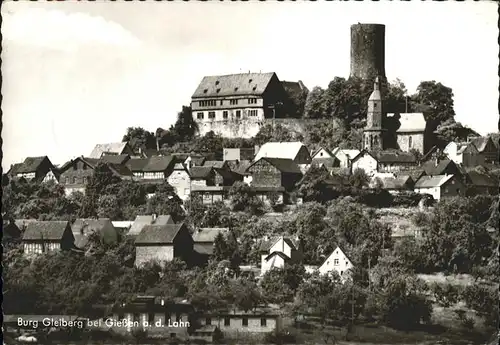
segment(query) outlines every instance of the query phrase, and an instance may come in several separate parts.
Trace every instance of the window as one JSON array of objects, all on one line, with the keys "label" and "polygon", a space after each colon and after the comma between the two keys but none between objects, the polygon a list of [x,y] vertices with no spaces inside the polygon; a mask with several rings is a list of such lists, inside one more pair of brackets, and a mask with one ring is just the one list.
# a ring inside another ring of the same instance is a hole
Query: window
[{"label": "window", "polygon": [[77,167],[78,163],[75,163],[73,166],[73,170],[77,170],[78,166]]},{"label": "window", "polygon": [[238,99],[231,99],[230,101],[230,105],[237,105],[238,103]]},{"label": "window", "polygon": [[337,266],[339,265],[339,259],[334,259],[334,265]]},{"label": "window", "polygon": [[242,322],[242,326],[248,326],[248,319],[247,317],[243,317]]},{"label": "window", "polygon": [[216,100],[202,100],[204,101],[199,101],[199,106],[203,107],[212,106],[216,106]]},{"label": "window", "polygon": [[340,271],[340,275],[342,276],[343,275],[343,271]]},{"label": "window", "polygon": [[72,183],[75,184],[77,183],[76,177],[72,177]]},{"label": "window", "polygon": [[225,317],[224,320],[224,326],[230,326],[230,319],[229,317]]},{"label": "window", "polygon": [[213,112],[208,112],[208,118],[211,119],[215,119],[215,112],[211,111]]},{"label": "window", "polygon": [[85,164],[83,164],[82,169],[85,170],[87,169],[87,165]]},{"label": "window", "polygon": [[261,322],[260,322],[262,327],[268,326],[267,325],[267,319],[265,318],[261,318]]},{"label": "window", "polygon": [[223,105],[223,100],[220,100],[220,105]]},{"label": "window", "polygon": [[228,111],[223,111],[223,119],[227,119],[228,117]]},{"label": "window", "polygon": [[204,117],[204,113],[202,112],[198,112],[197,115],[197,119],[203,119]]},{"label": "window", "polygon": [[249,116],[257,116],[258,112],[257,110],[249,110]]},{"label": "window", "polygon": [[211,325],[211,318],[209,317],[207,317],[205,321],[206,326],[207,325]]},{"label": "window", "polygon": [[251,98],[249,99],[248,100],[248,104],[255,104],[257,103],[257,99],[255,98]]},{"label": "window", "polygon": [[236,118],[241,118],[241,112],[242,111],[238,110],[236,112]]},{"label": "window", "polygon": [[410,135],[409,139],[409,143],[408,146],[410,150],[412,147],[412,138]]}]

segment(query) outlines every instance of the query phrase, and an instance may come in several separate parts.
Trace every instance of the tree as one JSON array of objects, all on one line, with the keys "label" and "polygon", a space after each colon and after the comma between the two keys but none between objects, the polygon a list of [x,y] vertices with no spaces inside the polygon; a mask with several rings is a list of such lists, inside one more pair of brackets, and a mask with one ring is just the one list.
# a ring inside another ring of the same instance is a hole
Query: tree
[{"label": "tree", "polygon": [[323,101],[324,93],[325,92],[322,88],[318,87],[314,87],[311,92],[307,95],[306,101],[304,107],[304,117],[307,118],[314,119],[323,118],[325,113],[324,105]]},{"label": "tree", "polygon": [[252,214],[263,214],[263,204],[261,200],[257,196],[255,190],[246,184],[242,182],[236,182],[231,188],[228,193],[230,198],[233,211],[246,211]]},{"label": "tree", "polygon": [[199,131],[198,126],[192,115],[192,110],[190,106],[183,106],[181,112],[179,112],[177,116],[177,120],[172,130],[180,137],[182,141],[188,140],[194,137],[194,135]]},{"label": "tree", "polygon": [[498,327],[499,317],[498,288],[499,287],[490,287],[476,283],[473,285],[466,286],[462,294],[462,298],[468,307],[473,309],[484,319],[485,323],[488,327]]},{"label": "tree", "polygon": [[154,133],[147,131],[141,127],[128,127],[126,133],[123,137],[122,142],[128,142],[134,152],[138,152],[140,148],[141,150],[149,149],[156,149],[156,139]]},{"label": "tree", "polygon": [[87,185],[85,195],[80,213],[80,216],[87,218],[97,217],[98,205],[99,196],[106,194],[110,187],[116,187],[120,181],[120,178],[113,173],[106,164],[99,163],[95,168],[94,172]]},{"label": "tree", "polygon": [[265,273],[261,281],[261,286],[262,292],[268,302],[275,303],[282,305],[293,301],[293,298],[296,292],[303,280],[305,275],[305,268],[301,265],[288,265],[281,269],[274,268]]},{"label": "tree", "polygon": [[101,218],[109,218],[113,220],[121,219],[122,215],[121,210],[117,196],[113,195],[103,195],[99,197],[98,202],[97,215]]},{"label": "tree", "polygon": [[185,218],[185,213],[182,207],[182,201],[177,195],[174,188],[166,182],[157,187],[157,189],[155,193],[152,197],[148,199],[146,207],[147,213],[153,214],[169,214],[176,223]]},{"label": "tree", "polygon": [[317,165],[312,165],[303,178],[300,182],[298,190],[302,197],[305,202],[313,201],[317,201],[323,203],[333,199],[335,196],[332,187],[326,182],[330,179],[330,175],[327,169],[318,167]]},{"label": "tree", "polygon": [[449,283],[443,285],[436,282],[431,285],[431,290],[437,303],[444,308],[448,308],[458,302],[460,292],[457,287]]},{"label": "tree", "polygon": [[355,188],[357,189],[361,189],[366,187],[369,185],[370,179],[369,177],[363,169],[356,169],[349,177],[349,184]]},{"label": "tree", "polygon": [[417,110],[423,110],[425,118],[428,123],[428,126],[431,131],[437,130],[438,126],[446,121],[453,120],[455,115],[453,98],[454,96],[452,89],[436,81],[432,80],[433,81],[422,81],[417,88],[417,93],[411,98],[416,104]]},{"label": "tree", "polygon": [[260,127],[259,132],[255,135],[254,140],[255,145],[262,145],[267,142],[272,141],[281,141],[285,142],[296,141],[302,141],[304,136],[300,133],[290,130],[278,123],[279,124],[266,124]]},{"label": "tree", "polygon": [[478,135],[478,133],[471,129],[462,125],[461,123],[457,122],[452,118],[440,123],[437,127],[435,131],[437,142],[440,148],[444,148],[449,142],[454,141],[462,142],[467,140],[468,137]]}]

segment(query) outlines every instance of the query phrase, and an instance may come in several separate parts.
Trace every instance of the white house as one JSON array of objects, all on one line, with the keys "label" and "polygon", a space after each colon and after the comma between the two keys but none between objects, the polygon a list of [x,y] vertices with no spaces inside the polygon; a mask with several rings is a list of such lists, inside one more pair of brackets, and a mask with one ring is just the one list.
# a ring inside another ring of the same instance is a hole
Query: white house
[{"label": "white house", "polygon": [[364,170],[367,175],[372,176],[377,173],[378,169],[378,161],[376,157],[364,149],[363,151],[353,158],[351,162],[352,172],[356,171],[356,170],[360,169]]},{"label": "white house", "polygon": [[360,152],[360,150],[354,149],[340,149],[338,148],[333,151],[333,155],[340,161],[340,168],[349,168],[351,164],[351,162]]},{"label": "white house", "polygon": [[283,268],[286,264],[300,261],[301,255],[294,241],[289,238],[281,236],[279,238],[264,242],[261,247],[261,275],[264,275],[265,273],[273,268]]},{"label": "white house", "polygon": [[465,186],[456,175],[438,175],[434,176],[422,176],[415,184],[414,191],[421,194],[428,194],[432,195],[435,200],[439,200],[444,197],[450,197],[462,195],[465,195],[466,188]]},{"label": "white house", "polygon": [[290,159],[294,161],[299,167],[303,174],[310,167],[312,159],[309,151],[303,143],[299,142],[268,142],[261,146],[256,155],[253,161],[256,162],[262,158],[275,158]]},{"label": "white house", "polygon": [[334,156],[334,155],[331,151],[326,148],[321,147],[317,149],[311,154],[311,158],[314,159],[333,158]]},{"label": "white house", "polygon": [[334,271],[338,273],[342,280],[346,279],[347,272],[354,267],[351,261],[343,251],[338,246],[327,258],[321,266],[319,267],[318,272],[322,275],[328,274]]},{"label": "white house", "polygon": [[471,142],[464,143],[450,142],[443,151],[449,159],[458,164],[462,164],[467,167],[480,165],[484,164],[484,158],[479,152],[475,145]]}]

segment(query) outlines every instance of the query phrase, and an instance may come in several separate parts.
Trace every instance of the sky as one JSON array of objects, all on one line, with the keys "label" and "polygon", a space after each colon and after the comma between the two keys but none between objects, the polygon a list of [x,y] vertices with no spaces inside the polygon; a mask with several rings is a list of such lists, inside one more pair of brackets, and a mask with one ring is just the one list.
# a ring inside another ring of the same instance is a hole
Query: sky
[{"label": "sky", "polygon": [[3,168],[8,169],[12,163],[23,161],[25,157],[48,155],[54,164],[62,164],[75,156],[89,155],[95,144],[120,141],[127,127],[140,126],[154,132],[158,127],[167,128],[175,122],[177,112],[190,103],[190,98],[203,76],[248,72],[276,72],[280,80],[303,81],[310,90],[316,85],[325,88],[335,76],[349,77],[350,26],[356,22],[386,24],[386,74],[389,81],[400,78],[412,94],[422,80],[436,80],[453,89],[456,120],[483,134],[496,131],[498,118],[498,52],[497,5],[491,1],[471,2],[257,2],[103,2],[19,2],[5,1],[1,10],[3,43],[2,60]]}]

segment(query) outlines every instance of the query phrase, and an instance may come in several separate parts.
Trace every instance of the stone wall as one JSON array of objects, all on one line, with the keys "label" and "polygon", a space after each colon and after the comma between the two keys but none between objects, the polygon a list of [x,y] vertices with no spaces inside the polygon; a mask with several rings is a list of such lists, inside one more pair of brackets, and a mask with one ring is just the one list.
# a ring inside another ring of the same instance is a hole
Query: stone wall
[{"label": "stone wall", "polygon": [[[397,133],[397,139],[398,147],[403,151],[408,152],[412,149],[416,150],[423,154],[424,152],[424,133]],[[411,148],[410,145],[410,137],[411,139]]]},{"label": "stone wall", "polygon": [[333,120],[327,120],[283,118],[279,118],[277,119],[265,119],[262,121],[251,119],[216,121],[212,121],[208,122],[204,121],[197,121],[199,128],[199,134],[202,136],[211,131],[214,131],[215,133],[227,138],[250,138],[255,136],[264,125],[276,123],[274,124],[279,125],[291,131],[305,135],[307,126],[310,125],[327,123]]},{"label": "stone wall", "polygon": [[135,262],[136,266],[140,266],[145,263],[152,260],[157,260],[161,262],[172,261],[174,257],[174,249],[172,245],[164,245],[160,246],[136,246],[136,260]]}]

